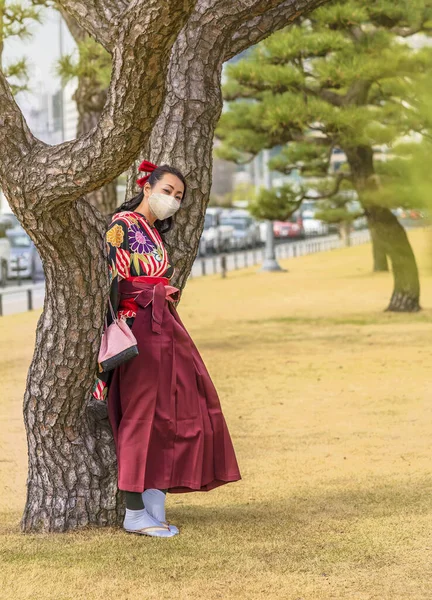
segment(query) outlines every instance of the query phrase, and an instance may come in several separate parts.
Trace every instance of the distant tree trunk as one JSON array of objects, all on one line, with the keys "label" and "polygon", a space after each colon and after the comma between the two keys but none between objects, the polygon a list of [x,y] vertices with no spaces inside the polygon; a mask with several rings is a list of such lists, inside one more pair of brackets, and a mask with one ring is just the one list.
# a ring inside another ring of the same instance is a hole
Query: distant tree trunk
[{"label": "distant tree trunk", "polygon": [[[78,137],[92,130],[97,125],[106,102],[108,89],[100,84],[97,80],[82,76],[78,78],[78,86],[73,96],[77,106],[78,116],[78,121],[76,135]],[[92,192],[87,196],[87,200],[94,206],[104,215],[114,211],[117,206],[117,177],[99,189]],[[85,41],[89,36],[76,20],[63,9],[59,7],[61,14],[67,25],[69,30],[77,45]]]},{"label": "distant tree trunk", "polygon": [[347,221],[342,221],[344,222],[339,223],[339,233],[340,237],[344,243],[345,247],[350,247],[351,245],[351,223]]},{"label": "distant tree trunk", "polygon": [[369,147],[344,148],[350,166],[354,183],[369,223],[372,227],[373,235],[378,241],[379,251],[384,253],[390,258],[394,281],[394,287],[392,295],[387,311],[404,312],[415,312],[420,310],[420,286],[418,270],[414,254],[405,230],[390,209],[375,205],[371,202],[369,195],[365,196],[366,191],[370,192],[377,186],[373,165],[373,150]]},{"label": "distant tree trunk", "polygon": [[368,225],[371,238],[373,258],[373,272],[388,272],[389,268],[387,256],[384,246],[375,228],[374,220],[368,220]]},{"label": "distant tree trunk", "polygon": [[394,279],[394,290],[387,310],[397,312],[416,312],[420,310],[419,298],[420,294],[420,287],[418,270],[414,254],[405,230],[399,222],[396,216],[387,208],[370,206],[366,209],[368,217],[372,222],[378,237],[382,241],[384,251],[390,257]]}]

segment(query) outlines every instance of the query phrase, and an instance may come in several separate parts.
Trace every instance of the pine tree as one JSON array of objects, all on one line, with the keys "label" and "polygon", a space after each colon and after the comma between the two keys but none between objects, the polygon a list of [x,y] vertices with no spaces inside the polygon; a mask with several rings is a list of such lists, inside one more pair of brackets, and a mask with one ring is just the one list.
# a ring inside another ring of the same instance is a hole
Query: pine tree
[{"label": "pine tree", "polygon": [[[431,27],[432,7],[430,0],[403,0],[396,4],[389,0],[378,0],[369,4],[355,0],[338,0],[318,9],[296,25],[279,31],[253,48],[248,57],[227,68],[227,80],[223,92],[229,108],[221,117],[216,133],[223,142],[218,151],[218,156],[238,162],[248,161],[264,148],[281,147],[279,154],[270,163],[270,167],[288,175],[296,169],[304,178],[324,178],[327,189],[321,192],[323,198],[329,198],[347,187],[355,190],[366,215],[372,238],[375,262],[385,264],[387,255],[391,261],[394,278],[394,290],[387,310],[398,311],[419,311],[420,288],[416,261],[405,231],[391,210],[394,199],[383,200],[377,166],[381,154],[388,152],[401,137],[423,129],[421,114],[412,109],[414,80],[426,72],[432,61],[430,48],[415,49],[406,41],[418,32],[427,33]],[[335,149],[343,150],[347,161],[338,172],[331,174],[331,156]]]},{"label": "pine tree", "polygon": [[[64,84],[74,79],[77,79],[77,87],[72,97],[76,103],[78,113],[77,136],[88,132],[96,126],[99,120],[105,104],[111,76],[111,55],[94,38],[90,36],[74,17],[63,8],[60,3],[56,3],[56,7],[61,14],[76,44],[76,52],[62,57],[57,66],[57,73]],[[88,197],[90,203],[106,215],[113,212],[117,205],[117,178],[107,183],[101,188],[92,192]]]},{"label": "pine tree", "polygon": [[6,0],[0,0],[0,68],[8,79],[12,92],[16,94],[21,91],[29,91],[28,81],[29,80],[27,59],[24,57],[5,65],[3,58],[4,44],[6,40],[12,38],[27,39],[32,36],[29,27],[33,21],[41,23],[41,8],[46,6],[46,0],[35,0],[29,5],[17,2],[9,2]]}]

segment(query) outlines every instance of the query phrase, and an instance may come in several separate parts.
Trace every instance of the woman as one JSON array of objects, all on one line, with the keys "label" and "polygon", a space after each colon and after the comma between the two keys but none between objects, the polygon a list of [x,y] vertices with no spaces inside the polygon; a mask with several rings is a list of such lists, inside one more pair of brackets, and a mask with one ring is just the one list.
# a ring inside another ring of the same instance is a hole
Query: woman
[{"label": "woman", "polygon": [[[172,228],[172,215],[180,208],[186,193],[186,181],[180,171],[167,165],[157,166],[145,160],[138,169],[151,174],[136,180],[142,191],[115,211],[106,235],[111,283],[110,298],[114,310],[131,328],[137,340],[139,354],[111,371],[99,373],[93,389],[93,396],[99,400],[107,400],[109,418],[115,442],[118,466],[118,488],[125,491],[126,511],[123,527],[128,532],[160,537],[172,537],[180,532],[165,520],[165,492],[178,493],[209,490],[241,478],[234,450],[215,387],[197,349],[181,321],[173,302],[179,298],[180,290],[168,284],[174,273],[161,236]],[[108,310],[107,321],[112,321]]]}]

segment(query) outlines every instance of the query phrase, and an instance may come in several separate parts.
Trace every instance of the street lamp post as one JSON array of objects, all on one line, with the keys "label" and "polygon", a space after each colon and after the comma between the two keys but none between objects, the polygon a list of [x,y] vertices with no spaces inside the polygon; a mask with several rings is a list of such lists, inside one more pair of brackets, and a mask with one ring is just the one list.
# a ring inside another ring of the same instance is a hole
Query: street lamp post
[{"label": "street lamp post", "polygon": [[[277,261],[275,250],[273,222],[273,220],[266,220],[265,256],[260,271],[288,271],[282,268]],[[264,150],[264,184],[266,189],[269,190],[272,188],[271,181],[270,172],[268,164],[270,154],[269,150]]]},{"label": "street lamp post", "polygon": [[[61,142],[65,141],[65,129],[64,106],[64,96],[63,81],[61,81],[60,84],[59,98],[60,118]],[[63,27],[63,21],[62,16],[59,12],[59,52],[60,58],[63,58],[64,52]]]}]

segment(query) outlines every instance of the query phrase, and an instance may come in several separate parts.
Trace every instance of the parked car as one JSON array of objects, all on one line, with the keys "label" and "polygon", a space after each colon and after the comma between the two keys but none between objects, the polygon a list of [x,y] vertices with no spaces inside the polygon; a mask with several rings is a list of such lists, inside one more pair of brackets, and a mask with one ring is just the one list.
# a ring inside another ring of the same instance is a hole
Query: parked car
[{"label": "parked car", "polygon": [[18,228],[11,228],[6,231],[6,235],[10,243],[10,255],[8,265],[8,277],[11,278],[25,278],[32,277],[35,260],[34,253],[36,253],[36,249],[31,239],[25,231],[25,230],[20,227]]},{"label": "parked car", "polygon": [[7,229],[17,228],[21,226],[17,217],[12,213],[2,213],[4,214],[0,214],[0,226],[4,226]]},{"label": "parked car", "polygon": [[0,285],[4,286],[6,284],[8,276],[8,266],[9,264],[11,247],[10,242],[6,234],[6,227],[4,227],[4,224],[0,224]]},{"label": "parked car", "polygon": [[221,217],[221,224],[233,227],[233,247],[237,249],[252,248],[260,244],[260,234],[259,225],[255,219],[251,217],[247,210],[241,209],[232,209],[230,210],[224,210]]},{"label": "parked car", "polygon": [[33,243],[32,264],[32,278],[33,282],[42,281],[45,279],[45,274],[42,261],[39,254],[36,249]]},{"label": "parked car", "polygon": [[327,235],[329,232],[329,228],[328,224],[321,220],[316,218],[316,210],[315,203],[308,203],[304,202],[302,206],[301,215],[302,215],[303,225],[304,231],[306,236],[310,236]]},{"label": "parked car", "polygon": [[252,239],[253,239],[253,246],[260,245],[261,241],[260,230],[260,224],[257,219],[250,215],[250,213],[245,209],[235,209],[231,211],[231,217],[234,218],[243,217],[248,219],[249,227]]},{"label": "parked car", "polygon": [[206,210],[204,227],[202,235],[205,245],[205,251],[216,252],[229,251],[232,247],[232,242],[234,229],[231,225],[221,224],[221,218],[222,208],[212,207]]},{"label": "parked car", "polygon": [[225,217],[221,217],[221,225],[229,226],[233,228],[232,239],[232,247],[236,249],[246,249],[254,246],[254,241],[255,239],[254,234],[250,227],[248,220],[242,217],[237,218]]},{"label": "parked car", "polygon": [[404,221],[416,221],[424,219],[424,215],[422,211],[417,209],[409,208],[398,208],[391,211],[397,216],[399,220]]},{"label": "parked car", "polygon": [[207,252],[207,245],[206,241],[202,235],[199,241],[198,254],[199,257],[203,257],[206,256]]},{"label": "parked car", "polygon": [[274,221],[273,225],[274,235],[278,239],[288,238],[305,239],[305,231],[302,216],[300,211],[294,212],[289,219],[285,221]]}]

